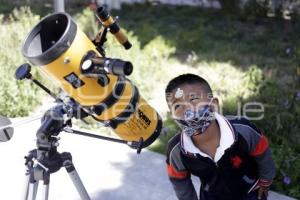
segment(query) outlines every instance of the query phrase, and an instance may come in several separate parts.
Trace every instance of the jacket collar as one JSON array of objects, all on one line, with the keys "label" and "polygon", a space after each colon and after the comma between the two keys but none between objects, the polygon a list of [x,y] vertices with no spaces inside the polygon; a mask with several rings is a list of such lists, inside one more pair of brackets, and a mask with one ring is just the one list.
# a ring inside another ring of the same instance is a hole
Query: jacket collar
[{"label": "jacket collar", "polygon": [[226,118],[223,116],[215,112],[215,117],[218,123],[220,130],[220,143],[218,147],[214,158],[212,158],[207,154],[203,152],[195,146],[191,138],[184,133],[181,134],[181,147],[184,152],[185,153],[189,155],[191,154],[195,156],[198,154],[198,155],[209,158],[216,162],[224,155],[226,149],[230,148],[235,141],[236,139],[236,135],[233,128]]}]

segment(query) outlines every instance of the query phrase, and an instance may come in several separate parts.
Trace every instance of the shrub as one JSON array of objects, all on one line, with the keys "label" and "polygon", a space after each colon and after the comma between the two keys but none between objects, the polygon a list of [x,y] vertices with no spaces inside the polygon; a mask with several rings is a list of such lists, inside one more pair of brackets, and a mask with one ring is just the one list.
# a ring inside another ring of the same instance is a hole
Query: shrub
[{"label": "shrub", "polygon": [[[21,54],[21,45],[26,35],[35,23],[36,24],[39,20],[39,16],[33,15],[28,7],[24,7],[19,9],[15,9],[9,17],[4,19],[4,15],[0,15],[1,26],[0,27],[0,39],[1,43],[0,48],[0,72],[1,76],[0,93],[0,114],[11,117],[20,116],[24,116],[28,114],[40,101],[40,90],[28,81],[15,81],[14,75],[16,68],[21,64],[25,62],[25,60]],[[32,73],[36,76],[39,76],[34,69]]]}]

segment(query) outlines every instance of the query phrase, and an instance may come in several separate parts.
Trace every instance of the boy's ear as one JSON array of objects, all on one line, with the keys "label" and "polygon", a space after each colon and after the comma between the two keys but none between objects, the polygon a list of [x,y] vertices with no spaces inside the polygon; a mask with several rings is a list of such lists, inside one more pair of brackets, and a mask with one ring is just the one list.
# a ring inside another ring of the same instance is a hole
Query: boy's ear
[{"label": "boy's ear", "polygon": [[219,112],[220,110],[219,99],[217,97],[213,97],[212,104],[212,108],[214,112]]}]

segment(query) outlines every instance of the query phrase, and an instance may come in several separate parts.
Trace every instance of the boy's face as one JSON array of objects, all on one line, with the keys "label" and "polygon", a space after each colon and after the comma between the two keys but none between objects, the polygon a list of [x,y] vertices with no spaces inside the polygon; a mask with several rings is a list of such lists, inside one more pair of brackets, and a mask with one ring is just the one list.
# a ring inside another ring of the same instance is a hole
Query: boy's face
[{"label": "boy's face", "polygon": [[[212,98],[212,94],[207,93],[201,84],[184,84],[173,90],[171,93],[167,94],[167,102],[173,118],[176,119],[184,119],[184,115],[187,110],[197,111],[199,108],[209,104],[211,102]],[[218,102],[213,102],[216,103]]]}]

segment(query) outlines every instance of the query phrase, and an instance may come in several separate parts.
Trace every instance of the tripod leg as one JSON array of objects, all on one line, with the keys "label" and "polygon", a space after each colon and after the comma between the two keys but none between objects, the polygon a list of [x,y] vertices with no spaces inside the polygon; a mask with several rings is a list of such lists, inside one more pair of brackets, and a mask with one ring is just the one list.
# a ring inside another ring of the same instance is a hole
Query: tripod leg
[{"label": "tripod leg", "polygon": [[30,179],[30,175],[26,173],[25,178],[25,184],[24,199],[27,200],[28,199],[29,189]]},{"label": "tripod leg", "polygon": [[41,192],[43,196],[42,197],[43,200],[48,200],[49,194],[49,183],[47,184],[44,183],[42,187],[42,192]]},{"label": "tripod leg", "polygon": [[71,179],[79,194],[82,200],[90,200],[90,198],[79,176],[71,160],[66,160],[64,163],[64,167],[65,167]]},{"label": "tripod leg", "polygon": [[26,189],[24,197],[25,200],[35,200],[37,196],[37,193],[39,181],[37,180],[35,180],[34,171],[33,165],[32,158],[36,157],[36,150],[33,150],[29,152],[28,156],[25,156],[25,160],[26,160],[25,164],[27,169],[26,172]]},{"label": "tripod leg", "polygon": [[37,195],[38,183],[40,182],[36,181],[32,183],[30,181],[29,186],[28,194],[27,199],[28,200],[35,200]]},{"label": "tripod leg", "polygon": [[48,200],[49,196],[49,192],[50,178],[50,173],[46,172],[44,174],[43,180],[43,184],[41,188],[41,192],[39,192],[39,198],[37,199]]}]

